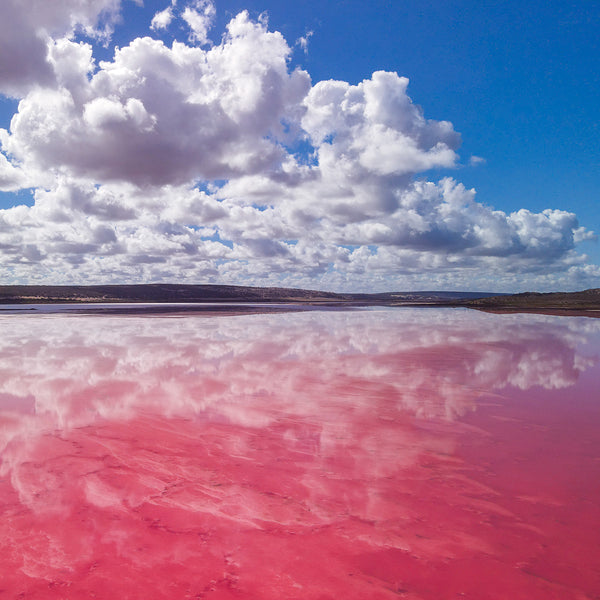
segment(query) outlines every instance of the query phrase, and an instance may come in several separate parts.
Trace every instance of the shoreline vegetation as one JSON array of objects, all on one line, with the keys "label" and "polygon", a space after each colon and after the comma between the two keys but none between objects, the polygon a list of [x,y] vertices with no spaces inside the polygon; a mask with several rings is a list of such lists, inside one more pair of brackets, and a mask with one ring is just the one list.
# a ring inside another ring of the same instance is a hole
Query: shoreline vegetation
[{"label": "shoreline vegetation", "polygon": [[[224,285],[158,284],[135,284],[129,285],[52,286],[36,285],[18,285],[0,286],[0,305],[63,304],[109,304],[113,306],[95,308],[95,312],[119,313],[168,312],[237,313],[268,312],[294,309],[292,305],[296,305],[298,310],[321,307],[331,308],[393,306],[410,306],[461,307],[496,313],[528,312],[561,315],[577,315],[600,317],[600,288],[576,292],[558,292],[546,293],[528,292],[510,295],[481,292],[431,291],[374,293],[338,293],[289,288],[233,286]],[[133,304],[194,304],[194,306],[140,308],[134,307],[120,308],[113,305],[122,303]],[[242,305],[260,303],[261,307]]]}]

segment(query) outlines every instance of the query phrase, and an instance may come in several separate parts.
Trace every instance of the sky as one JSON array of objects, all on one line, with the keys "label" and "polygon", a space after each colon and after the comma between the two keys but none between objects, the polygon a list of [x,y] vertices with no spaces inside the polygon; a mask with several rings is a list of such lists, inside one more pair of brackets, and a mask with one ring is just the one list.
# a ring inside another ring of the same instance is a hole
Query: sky
[{"label": "sky", "polygon": [[600,4],[592,1],[348,0],[295,2],[268,0],[4,0],[0,5],[0,284],[201,283],[297,287],[337,291],[475,290],[501,292],[571,290],[599,287],[600,93]]}]

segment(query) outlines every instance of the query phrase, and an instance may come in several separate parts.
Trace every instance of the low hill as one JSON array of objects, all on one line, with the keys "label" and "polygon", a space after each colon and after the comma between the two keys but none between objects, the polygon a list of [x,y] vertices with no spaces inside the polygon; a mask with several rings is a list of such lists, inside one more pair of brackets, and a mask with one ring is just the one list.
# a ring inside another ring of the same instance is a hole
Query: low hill
[{"label": "low hill", "polygon": [[462,305],[483,310],[492,310],[496,312],[534,311],[539,312],[556,312],[582,311],[592,313],[600,310],[600,287],[577,292],[560,292],[544,293],[528,292],[511,295],[495,296],[469,300],[460,302]]},{"label": "low hill", "polygon": [[346,294],[302,289],[216,285],[162,284],[136,284],[130,285],[54,286],[26,285],[0,286],[0,304],[71,303],[140,303],[171,303],[236,302],[287,303],[291,302],[310,303],[341,303],[398,305],[407,304],[443,304],[460,299],[477,298],[492,294],[468,292],[413,292],[362,294]]},{"label": "low hill", "polygon": [[592,316],[600,316],[600,289],[592,289],[579,292],[567,292],[543,293],[529,292],[511,295],[500,295],[481,292],[429,291],[373,293],[337,293],[303,289],[217,285],[163,284],[136,284],[132,285],[52,286],[27,285],[23,286],[0,286],[0,304],[115,303],[292,303],[334,305],[374,306],[378,305],[393,306],[415,305],[424,306],[459,306],[497,312],[546,312],[570,314],[583,311]]},{"label": "low hill", "polygon": [[268,288],[237,286],[204,285],[148,284],[127,285],[58,286],[0,286],[0,303],[63,303],[96,302],[108,303],[117,302],[162,302],[263,302],[322,301],[342,299],[338,294],[325,292],[279,288]]}]

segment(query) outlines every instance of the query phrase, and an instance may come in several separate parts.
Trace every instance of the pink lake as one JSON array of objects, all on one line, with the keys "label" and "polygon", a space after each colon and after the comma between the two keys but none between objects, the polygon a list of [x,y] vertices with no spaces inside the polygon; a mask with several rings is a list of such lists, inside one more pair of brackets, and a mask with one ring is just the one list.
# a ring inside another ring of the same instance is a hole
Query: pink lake
[{"label": "pink lake", "polygon": [[430,308],[213,316],[1,315],[0,320],[0,599],[243,599],[288,600],[371,599],[440,600],[450,599],[597,600],[600,590],[600,319],[527,315],[489,315],[473,311]]}]

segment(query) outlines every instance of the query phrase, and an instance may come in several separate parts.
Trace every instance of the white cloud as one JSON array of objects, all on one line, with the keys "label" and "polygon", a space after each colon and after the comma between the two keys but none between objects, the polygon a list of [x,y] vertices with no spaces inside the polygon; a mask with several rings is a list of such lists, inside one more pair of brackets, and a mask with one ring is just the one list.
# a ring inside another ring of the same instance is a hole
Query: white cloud
[{"label": "white cloud", "polygon": [[[423,179],[427,170],[455,167],[460,138],[450,122],[430,120],[408,95],[408,79],[381,70],[356,85],[332,80],[312,84],[308,73],[290,67],[291,50],[281,33],[269,31],[265,19],[253,22],[245,11],[231,20],[219,45],[208,46],[208,30],[216,12],[211,2],[198,1],[156,13],[152,28],[160,28],[178,13],[193,30],[194,45],[139,37],[115,52],[112,60],[95,63],[92,45],[65,38],[78,24],[92,32],[101,10],[108,10],[108,24],[115,20],[120,2],[95,1],[67,16],[42,13],[28,20],[31,36],[43,41],[46,54],[34,64],[42,70],[22,77],[24,94],[8,131],[0,130],[0,190],[35,187],[35,205],[0,211],[0,262],[9,281],[152,281],[181,279],[348,289],[385,289],[421,286],[514,289],[534,280],[536,287],[581,287],[594,280],[599,270],[576,251],[576,243],[593,238],[572,213],[558,210],[502,212],[479,203],[474,192],[448,177],[434,183]],[[6,5],[23,20],[28,18],[23,3]],[[64,269],[67,264],[78,264],[77,272]],[[309,151],[293,153],[299,143]],[[64,37],[49,38],[50,30]]]},{"label": "white cloud", "polygon": [[223,178],[277,168],[286,155],[275,139],[281,129],[280,121],[302,100],[309,86],[309,76],[301,71],[288,72],[286,61],[290,50],[281,34],[268,32],[261,24],[252,23],[246,13],[242,13],[230,23],[223,43],[207,51],[175,42],[170,49],[163,42],[146,38],[135,39],[129,46],[116,50],[113,62],[103,62],[89,81],[76,77],[82,70],[80,63],[70,59],[73,54],[85,54],[89,47],[62,40],[61,45],[72,49],[54,57],[63,85],[55,90],[35,89],[24,98],[11,126],[11,136],[6,139],[5,146],[8,152],[34,169],[64,171],[98,180],[122,180],[144,185],[156,185],[185,182],[198,178]]},{"label": "white cloud", "polygon": [[191,4],[185,8],[182,14],[182,18],[187,24],[191,30],[190,37],[190,41],[201,45],[209,43],[208,32],[212,26],[216,13],[216,10],[212,0],[195,0]]},{"label": "white cloud", "polygon": [[322,168],[337,171],[341,168],[349,175],[406,175],[424,171],[436,167],[453,167],[457,157],[454,151],[459,145],[460,139],[450,123],[426,120],[418,106],[414,105],[405,92],[409,81],[394,73],[376,72],[371,79],[354,86],[338,81],[322,81],[312,88],[306,99],[307,112],[302,121],[303,126],[319,149],[320,164]]},{"label": "white cloud", "polygon": [[27,177],[19,167],[13,165],[4,155],[0,154],[0,191],[16,191],[24,188],[28,186]]},{"label": "white cloud", "polygon": [[314,35],[314,31],[309,31],[303,36],[299,37],[296,43],[307,55],[308,52],[308,46],[310,38]]},{"label": "white cloud", "polygon": [[152,19],[150,27],[155,31],[168,28],[174,17],[173,10],[172,6],[169,6],[163,10],[156,13]]},{"label": "white cloud", "polygon": [[58,2],[49,2],[45,0],[4,0],[0,5],[0,92],[18,96],[22,95],[34,84],[52,85],[54,81],[53,69],[48,61],[48,46],[54,38],[69,36],[77,29],[96,39],[108,40],[112,32],[113,25],[119,14],[121,0],[62,0]]},{"label": "white cloud", "polygon": [[470,167],[471,166],[476,166],[484,164],[488,163],[487,162],[485,158],[476,155],[472,155],[469,160]]},{"label": "white cloud", "polygon": [[[128,281],[204,281],[363,290],[422,287],[433,281],[446,288],[508,289],[536,273],[543,286],[573,286],[600,273],[589,269],[572,248],[573,215],[551,213],[542,216],[546,221],[546,237],[536,229],[537,238],[527,246],[518,238],[522,230],[511,224],[515,216],[481,209],[478,217],[472,194],[451,181],[424,190],[416,188],[407,193],[400,212],[345,225],[328,218],[325,211],[307,226],[298,206],[302,198],[286,200],[270,209],[242,206],[229,199],[219,200],[213,195],[183,186],[143,190],[129,184],[94,186],[64,179],[54,191],[36,191],[34,207],[22,206],[0,212],[0,262],[3,272],[29,282],[43,276],[56,283]],[[564,249],[552,256],[544,256],[543,247],[552,255],[555,242]],[[470,229],[472,237],[465,241],[459,232]],[[402,212],[412,206],[415,215]],[[454,202],[456,215],[449,206]],[[76,264],[76,272],[67,267]]]}]

